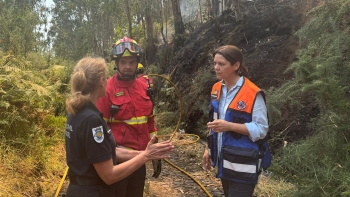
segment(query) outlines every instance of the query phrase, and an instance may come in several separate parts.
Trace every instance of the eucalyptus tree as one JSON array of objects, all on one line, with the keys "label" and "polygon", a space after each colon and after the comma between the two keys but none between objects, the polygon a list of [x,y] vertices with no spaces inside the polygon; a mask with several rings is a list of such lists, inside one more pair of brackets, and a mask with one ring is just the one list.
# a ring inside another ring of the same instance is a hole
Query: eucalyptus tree
[{"label": "eucalyptus tree", "polygon": [[[169,9],[170,0],[155,0],[157,1],[149,0],[128,0],[130,11],[132,27],[132,34],[130,34],[130,30],[126,32],[128,36],[132,35],[133,39],[139,42],[139,44],[143,47],[144,51],[144,62],[148,65],[155,61],[156,53],[156,46],[159,42],[158,37],[162,35],[164,43],[166,43],[167,39],[163,32],[163,25],[165,20],[166,26],[166,32],[167,30],[167,21],[169,18],[167,14],[162,15],[165,11],[162,9]],[[126,29],[119,25],[116,25],[116,29]],[[129,25],[131,20],[128,20]]]},{"label": "eucalyptus tree", "polygon": [[118,18],[115,16],[123,10],[120,6],[120,2],[108,0],[99,1],[95,0],[72,0],[68,1],[62,0],[54,0],[55,6],[52,10],[52,26],[50,30],[49,35],[53,41],[53,48],[55,55],[76,60],[88,54],[94,55],[107,56],[111,45],[114,32],[114,26],[115,22]]},{"label": "eucalyptus tree", "polygon": [[207,15],[207,19],[208,19],[212,18],[213,14],[212,13],[212,8],[210,0],[206,0],[205,5],[206,5]]},{"label": "eucalyptus tree", "polygon": [[[157,3],[159,7],[157,8],[161,11],[159,11],[160,25],[160,33],[161,33],[164,44],[168,45],[167,36],[167,22],[168,18],[167,7],[167,1],[165,0],[158,0],[158,3]],[[165,22],[166,30],[164,35],[164,20]],[[165,7],[165,11],[163,11],[164,9]]]},{"label": "eucalyptus tree", "polygon": [[241,12],[240,7],[241,0],[234,0],[234,9],[235,13],[236,21],[238,21],[242,20],[242,16],[243,17]]},{"label": "eucalyptus tree", "polygon": [[125,0],[125,7],[128,20],[129,28],[128,27],[129,32],[128,30],[129,33],[129,37],[133,38],[132,33],[132,25],[133,21],[131,17],[129,2],[129,0]]},{"label": "eucalyptus tree", "polygon": [[147,37],[146,40],[146,49],[147,53],[146,54],[147,63],[154,62],[155,58],[156,51],[155,44],[153,28],[153,20],[152,11],[154,8],[154,7],[151,0],[146,0],[145,3],[146,3],[145,16]]},{"label": "eucalyptus tree", "polygon": [[178,0],[171,0],[172,3],[172,7],[174,20],[175,34],[183,34],[185,31],[184,25],[182,19],[181,11],[180,6],[180,1]]},{"label": "eucalyptus tree", "polygon": [[34,50],[39,43],[38,41],[41,33],[37,28],[43,22],[40,18],[40,1],[30,0],[32,1],[24,1],[7,0],[3,1],[0,1],[0,47],[2,51],[7,52],[14,55],[21,55],[26,56],[30,51]]},{"label": "eucalyptus tree", "polygon": [[220,2],[217,0],[211,0],[212,13],[214,17],[218,17],[220,13]]},{"label": "eucalyptus tree", "polygon": [[[241,0],[223,0],[219,1],[217,0],[205,0],[205,6],[207,14],[208,19],[220,16],[224,10],[231,10],[235,12],[236,21],[238,21],[242,20],[242,14],[240,9],[241,5]],[[202,0],[199,0],[199,4],[200,2]],[[201,7],[200,5],[200,9],[202,9]]]}]

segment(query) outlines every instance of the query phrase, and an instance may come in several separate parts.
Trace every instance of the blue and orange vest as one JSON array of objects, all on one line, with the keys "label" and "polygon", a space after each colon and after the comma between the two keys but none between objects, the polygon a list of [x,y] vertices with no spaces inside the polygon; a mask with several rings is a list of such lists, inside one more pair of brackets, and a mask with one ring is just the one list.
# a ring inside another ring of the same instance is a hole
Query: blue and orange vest
[{"label": "blue and orange vest", "polygon": [[[218,163],[218,170],[217,177],[232,181],[256,184],[260,173],[263,168],[265,171],[271,162],[271,157],[267,141],[259,142],[253,142],[248,136],[239,134],[232,131],[227,131],[222,133],[222,144],[220,156],[218,154],[218,134],[212,131],[208,137],[208,145],[210,156],[212,160],[212,166],[216,166]],[[265,99],[264,94],[257,86],[245,77],[243,84],[229,105],[225,115],[225,120],[231,122],[242,124],[252,122],[252,114],[253,108],[258,91],[263,94],[263,98]],[[211,121],[219,117],[218,113],[219,107],[220,96],[222,89],[222,82],[217,82],[213,87],[211,93]],[[246,158],[251,157],[250,160]]]}]

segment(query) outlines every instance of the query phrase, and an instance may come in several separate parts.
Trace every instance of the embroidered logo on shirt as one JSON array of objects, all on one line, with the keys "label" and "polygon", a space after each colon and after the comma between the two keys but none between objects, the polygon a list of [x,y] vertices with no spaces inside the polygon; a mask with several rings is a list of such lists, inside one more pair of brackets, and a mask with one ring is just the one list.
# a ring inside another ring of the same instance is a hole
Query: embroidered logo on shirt
[{"label": "embroidered logo on shirt", "polygon": [[239,101],[237,104],[237,108],[240,110],[244,110],[246,107],[246,103],[243,101]]},{"label": "embroidered logo on shirt", "polygon": [[94,139],[97,143],[99,143],[103,142],[104,138],[103,128],[102,126],[98,126],[100,127],[92,128],[92,132]]},{"label": "embroidered logo on shirt", "polygon": [[119,92],[114,94],[116,98],[117,97],[125,95],[124,94],[124,92]]},{"label": "embroidered logo on shirt", "polygon": [[217,96],[217,91],[216,89],[212,95],[211,94],[211,99],[217,99],[218,95]]}]

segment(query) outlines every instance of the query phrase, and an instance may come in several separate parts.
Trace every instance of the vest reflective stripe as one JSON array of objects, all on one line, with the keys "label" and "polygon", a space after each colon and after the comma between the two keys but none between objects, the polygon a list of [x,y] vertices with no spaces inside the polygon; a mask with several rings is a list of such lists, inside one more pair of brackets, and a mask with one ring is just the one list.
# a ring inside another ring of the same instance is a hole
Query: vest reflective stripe
[{"label": "vest reflective stripe", "polygon": [[243,164],[235,163],[233,163],[229,162],[231,161],[223,160],[223,168],[229,169],[237,172],[252,173],[256,173],[257,168],[256,165]]},{"label": "vest reflective stripe", "polygon": [[[210,148],[212,163],[213,166],[218,165],[217,177],[232,181],[257,184],[258,168],[259,163],[257,159],[252,157],[247,160],[240,162],[236,154],[225,152],[225,155],[222,148],[220,156],[217,145],[218,137],[219,137],[217,133],[211,131],[211,133],[213,142]],[[226,111],[225,118],[226,121],[242,124],[252,121],[252,112],[257,93],[261,91],[257,86],[245,77],[242,85],[228,106]],[[232,131],[222,132],[222,142],[221,147],[227,146],[228,147],[235,147],[255,151],[259,150],[257,143],[252,141],[248,136],[244,135],[238,136]],[[217,82],[213,87],[211,93],[211,106],[214,108],[213,115],[218,117],[220,94],[222,90],[222,82]]]},{"label": "vest reflective stripe", "polygon": [[129,125],[144,124],[146,124],[148,121],[148,117],[146,116],[141,116],[139,117],[134,117],[128,120],[119,120],[111,119],[113,120],[105,118],[104,118],[106,122],[113,123],[125,123]]},{"label": "vest reflective stripe", "polygon": [[215,112],[213,114],[213,120],[217,120],[218,118],[218,114],[219,113]]}]

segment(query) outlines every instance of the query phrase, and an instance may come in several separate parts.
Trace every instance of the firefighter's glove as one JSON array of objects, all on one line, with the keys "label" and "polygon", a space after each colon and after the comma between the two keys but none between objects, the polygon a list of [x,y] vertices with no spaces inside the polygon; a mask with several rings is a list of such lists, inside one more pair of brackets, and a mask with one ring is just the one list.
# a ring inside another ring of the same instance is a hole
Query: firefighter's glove
[{"label": "firefighter's glove", "polygon": [[[158,160],[152,160],[152,161],[154,172],[152,176],[152,177],[157,178],[159,177],[157,176],[159,176],[161,172],[161,168],[162,164],[160,159]],[[158,139],[157,137],[155,143],[158,143]]]}]

